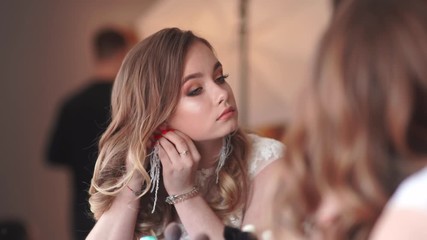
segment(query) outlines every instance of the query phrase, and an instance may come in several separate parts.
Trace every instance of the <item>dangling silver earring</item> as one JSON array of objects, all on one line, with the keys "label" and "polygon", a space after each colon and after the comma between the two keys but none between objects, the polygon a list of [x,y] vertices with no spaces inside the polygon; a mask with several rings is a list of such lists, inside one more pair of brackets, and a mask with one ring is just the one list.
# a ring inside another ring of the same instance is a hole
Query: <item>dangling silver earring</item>
[{"label": "dangling silver earring", "polygon": [[218,184],[219,180],[219,173],[222,168],[224,165],[226,160],[230,155],[233,149],[233,147],[231,144],[231,134],[229,134],[224,138],[223,143],[223,145],[220,151],[219,158],[216,170],[216,184]]},{"label": "dangling silver earring", "polygon": [[159,187],[160,171],[160,160],[158,154],[158,150],[159,152],[158,146],[155,146],[152,151],[149,155],[150,165],[150,176],[152,185],[151,188],[150,192],[152,193],[154,190],[155,194],[154,202],[153,206],[151,214],[152,213],[154,213],[157,201],[157,196]]}]

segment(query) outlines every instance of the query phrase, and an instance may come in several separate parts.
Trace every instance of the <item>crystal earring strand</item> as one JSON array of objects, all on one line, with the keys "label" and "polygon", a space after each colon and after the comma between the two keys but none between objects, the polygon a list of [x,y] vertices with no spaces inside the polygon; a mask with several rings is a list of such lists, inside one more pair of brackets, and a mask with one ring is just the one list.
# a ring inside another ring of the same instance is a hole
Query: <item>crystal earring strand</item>
[{"label": "crystal earring strand", "polygon": [[224,165],[226,160],[230,155],[233,149],[233,147],[231,144],[231,139],[232,135],[230,134],[228,134],[225,138],[224,136],[223,145],[220,151],[219,158],[216,170],[216,184],[218,184],[219,180],[219,173],[222,168]]},{"label": "crystal earring strand", "polygon": [[150,192],[152,193],[154,190],[155,194],[153,208],[151,213],[154,213],[157,201],[157,196],[159,187],[160,171],[160,160],[158,154],[158,150],[159,150],[157,146],[155,146],[149,156],[150,164],[150,175],[152,186]]}]

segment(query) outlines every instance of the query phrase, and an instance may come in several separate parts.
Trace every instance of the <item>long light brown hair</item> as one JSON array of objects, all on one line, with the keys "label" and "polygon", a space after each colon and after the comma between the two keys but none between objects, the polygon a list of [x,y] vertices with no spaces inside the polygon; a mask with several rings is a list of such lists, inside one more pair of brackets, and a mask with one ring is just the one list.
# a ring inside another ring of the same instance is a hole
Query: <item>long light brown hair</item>
[{"label": "long light brown hair", "polygon": [[[99,147],[100,151],[95,168],[91,186],[89,190],[91,209],[96,220],[110,207],[115,196],[121,191],[135,173],[142,174],[144,180],[143,193],[140,199],[140,210],[135,231],[135,236],[150,234],[161,235],[166,224],[176,218],[176,213],[172,206],[166,204],[164,200],[167,195],[161,180],[155,212],[151,213],[154,199],[153,194],[149,192],[151,181],[147,171],[150,167],[148,161],[150,138],[159,126],[163,123],[173,114],[180,97],[185,57],[191,45],[196,41],[200,41],[213,50],[208,41],[195,35],[190,31],[185,31],[175,28],[168,28],[155,33],[138,44],[128,53],[115,80],[112,93],[112,116],[111,123],[100,140]],[[225,164],[219,178],[218,190],[219,194],[208,201],[213,210],[223,219],[235,211],[242,207],[248,191],[247,148],[247,140],[243,131],[239,130],[230,138],[234,151]],[[126,170],[126,161],[132,162],[133,168]]]},{"label": "long light brown hair", "polygon": [[276,212],[276,236],[283,236],[288,233],[301,238],[309,238],[314,216],[326,194],[334,194],[340,201],[338,220],[326,239],[366,239],[387,201],[401,180],[409,174],[426,164],[427,146],[427,0],[348,0],[342,2],[336,11],[319,47],[314,74],[304,98],[286,139],[287,151],[285,159],[286,173],[286,186],[279,190]]}]

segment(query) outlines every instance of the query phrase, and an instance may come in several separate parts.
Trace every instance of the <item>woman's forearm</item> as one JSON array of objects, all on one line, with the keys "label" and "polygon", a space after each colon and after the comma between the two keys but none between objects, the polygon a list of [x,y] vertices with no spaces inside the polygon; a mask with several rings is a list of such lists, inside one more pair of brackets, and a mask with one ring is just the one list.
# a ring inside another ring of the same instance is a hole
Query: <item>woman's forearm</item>
[{"label": "woman's forearm", "polygon": [[179,203],[175,204],[176,209],[181,221],[190,237],[190,239],[194,239],[197,236],[203,234],[207,235],[210,239],[214,240],[219,239],[223,239],[224,224],[216,215],[202,197],[199,194],[198,196],[191,198]]},{"label": "woman's forearm", "polygon": [[[139,200],[132,191],[125,187],[115,198],[111,206],[107,211],[103,213],[86,239],[89,240],[97,240],[101,239],[106,240],[133,240],[136,222],[139,210]],[[133,178],[128,186],[133,189],[140,189],[142,180]]]}]

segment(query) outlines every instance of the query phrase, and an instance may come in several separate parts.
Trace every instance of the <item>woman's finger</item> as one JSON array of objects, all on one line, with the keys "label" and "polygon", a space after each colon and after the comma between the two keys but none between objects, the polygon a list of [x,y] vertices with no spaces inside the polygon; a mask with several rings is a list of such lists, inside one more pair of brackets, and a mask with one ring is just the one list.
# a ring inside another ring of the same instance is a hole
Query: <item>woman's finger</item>
[{"label": "woman's finger", "polygon": [[189,137],[185,134],[177,130],[175,130],[174,133],[184,140],[186,143],[190,153],[191,153],[192,157],[192,158],[195,162],[199,162],[200,158],[200,155],[194,143],[190,137]]},{"label": "woman's finger", "polygon": [[163,137],[167,138],[170,142],[174,144],[176,149],[178,153],[182,153],[185,151],[189,152],[188,145],[186,139],[183,138],[176,134],[175,129],[174,131],[170,131],[164,134],[163,133]]},{"label": "woman's finger", "polygon": [[169,156],[164,148],[160,143],[160,141],[158,141],[156,145],[156,148],[158,148],[158,155],[163,167],[169,169],[172,167],[172,162],[169,157]]},{"label": "woman's finger", "polygon": [[173,166],[180,166],[182,163],[181,159],[181,155],[178,152],[175,145],[167,138],[165,137],[161,137],[163,138],[159,139],[159,143],[163,148],[163,149],[168,157],[168,158]]},{"label": "woman's finger", "polygon": [[194,155],[193,157],[195,150],[197,153],[197,149],[194,147],[192,147],[193,143],[190,138],[184,138],[180,135],[179,135],[174,131],[170,131],[163,135],[165,139],[167,139],[174,145],[177,152],[180,155],[181,159],[178,159],[181,161],[187,164],[191,164],[192,166]]}]

